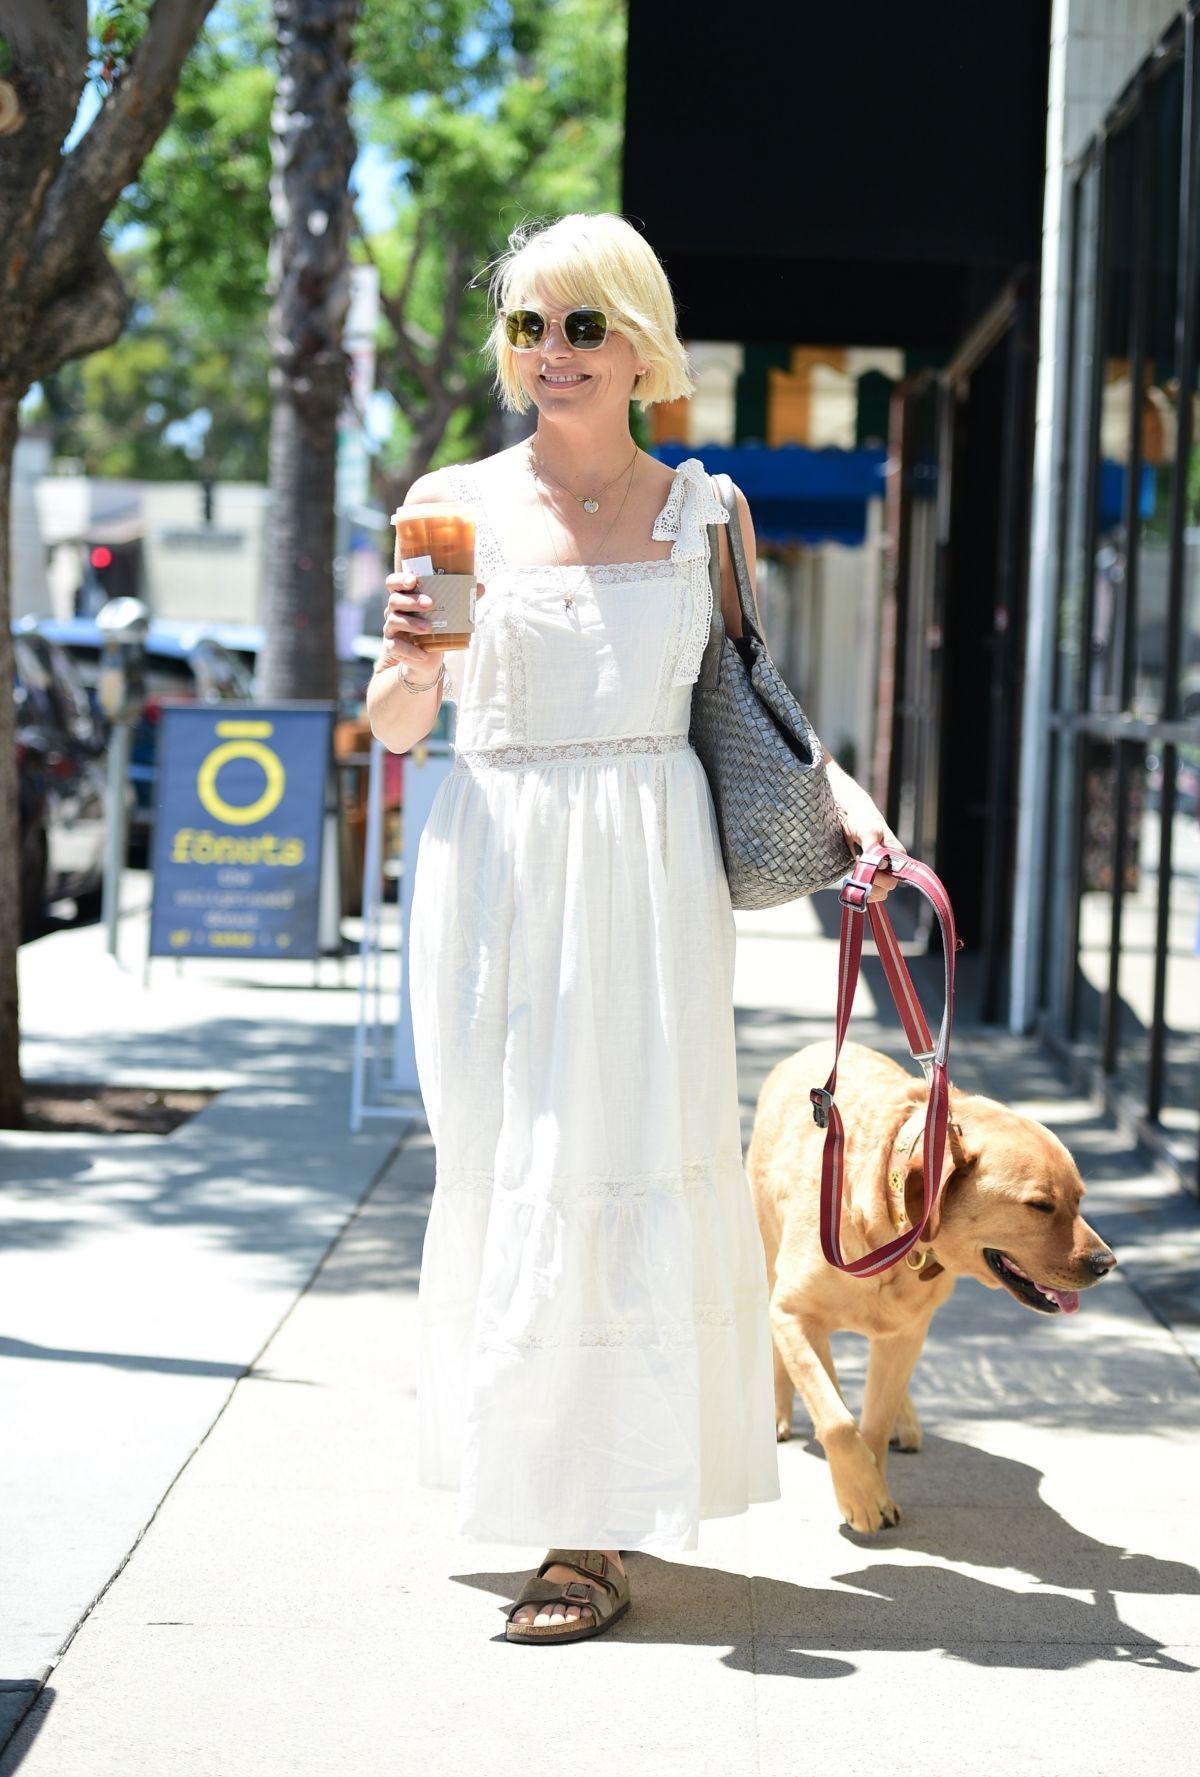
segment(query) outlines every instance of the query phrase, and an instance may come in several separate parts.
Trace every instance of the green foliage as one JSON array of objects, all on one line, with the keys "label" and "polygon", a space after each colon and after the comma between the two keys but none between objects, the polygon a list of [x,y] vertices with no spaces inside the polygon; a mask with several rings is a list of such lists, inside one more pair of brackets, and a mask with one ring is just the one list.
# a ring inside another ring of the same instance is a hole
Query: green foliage
[{"label": "green foliage", "polygon": [[[395,223],[353,249],[379,264],[387,314],[380,330],[378,382],[394,396],[399,411],[379,465],[384,477],[410,478],[431,463],[460,459],[484,449],[496,416],[479,350],[486,330],[486,293],[466,287],[501,249],[518,221],[618,206],[626,9],[620,0],[364,0],[356,44],[355,124],[360,141],[395,158]],[[221,0],[184,67],[172,122],[108,225],[106,239],[128,253],[139,306],[123,340],[85,365],[66,367],[47,394],[62,454],[81,456],[92,472],[157,477],[199,473],[200,465],[163,436],[168,426],[202,405],[214,414],[203,467],[222,476],[265,473],[268,422],[267,257],[270,235],[270,115],[274,86],[273,25],[268,0]],[[106,0],[92,9],[97,78],[107,54],[116,77],[139,37],[151,0]]]},{"label": "green foliage", "polygon": [[[265,480],[270,416],[267,269],[269,236],[270,112],[274,89],[270,8],[261,0],[221,0],[183,68],[171,124],[105,226],[105,243],[135,295],[134,316],[112,348],[62,368],[43,391],[42,404],[28,416],[52,424],[55,455],[79,458],[89,474],[147,479],[217,478]],[[105,15],[122,14],[121,54],[128,54],[145,0],[125,0],[121,6],[97,8],[93,16],[96,34]],[[211,427],[189,426],[187,443],[174,430],[205,410],[211,415]]]},{"label": "green foliage", "polygon": [[271,227],[269,199],[270,157],[269,127],[275,77],[264,59],[268,44],[234,11],[219,11],[183,68],[173,119],[136,183],[116,207],[108,233],[114,238],[133,225],[145,250],[147,271],[161,289],[174,292],[197,311],[223,326],[264,325],[267,308],[267,250]]},{"label": "green foliage", "polygon": [[110,88],[134,52],[145,30],[151,0],[102,0],[92,8],[90,24],[90,41],[91,71],[101,89]]},{"label": "green foliage", "polygon": [[[396,156],[397,214],[395,227],[366,244],[380,267],[384,291],[392,298],[391,331],[409,330],[408,350],[382,348],[379,375],[401,409],[382,464],[403,480],[427,466],[411,453],[428,397],[419,370],[434,361],[449,318],[456,337],[444,381],[463,403],[433,462],[478,451],[491,408],[479,350],[486,328],[486,300],[478,287],[456,308],[463,281],[486,270],[516,225],[532,216],[547,219],[576,210],[615,210],[619,203],[620,146],[624,104],[625,7],[610,0],[424,0],[399,8],[393,0],[365,0],[358,45],[363,78],[359,106],[359,135]],[[418,262],[402,315],[394,307],[415,252]]]},{"label": "green foliage", "polygon": [[568,208],[615,209],[619,200],[619,148],[623,103],[625,8],[611,0],[513,0],[510,6],[454,0],[425,0],[399,9],[393,0],[365,0],[358,45],[364,79],[360,133],[395,153],[401,188],[413,202],[434,207],[443,229],[479,241],[485,255],[500,245],[513,222],[523,215],[561,214]]},{"label": "green foliage", "polygon": [[[159,289],[150,301],[139,301],[127,330],[112,347],[83,359],[70,361],[43,385],[40,404],[27,415],[31,421],[50,424],[54,456],[79,459],[85,473],[96,476],[152,480],[202,478],[263,481],[266,477],[270,411],[268,346],[262,329],[243,328],[224,334],[208,325],[185,301]],[[137,254],[118,256],[119,270],[135,292],[148,286],[145,262]],[[198,412],[212,416],[207,431],[195,422]]]}]

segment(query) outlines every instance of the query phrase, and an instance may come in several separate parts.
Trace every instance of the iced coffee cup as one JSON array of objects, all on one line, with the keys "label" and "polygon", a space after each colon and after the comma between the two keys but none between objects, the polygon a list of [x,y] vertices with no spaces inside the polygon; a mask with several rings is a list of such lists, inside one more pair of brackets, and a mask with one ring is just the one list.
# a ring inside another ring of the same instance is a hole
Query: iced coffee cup
[{"label": "iced coffee cup", "polygon": [[434,603],[425,610],[432,624],[431,632],[407,635],[406,639],[429,649],[452,650],[467,648],[474,632],[475,574],[475,520],[463,506],[429,504],[398,509],[391,518],[396,530],[395,569],[417,575],[418,591],[429,595]]}]

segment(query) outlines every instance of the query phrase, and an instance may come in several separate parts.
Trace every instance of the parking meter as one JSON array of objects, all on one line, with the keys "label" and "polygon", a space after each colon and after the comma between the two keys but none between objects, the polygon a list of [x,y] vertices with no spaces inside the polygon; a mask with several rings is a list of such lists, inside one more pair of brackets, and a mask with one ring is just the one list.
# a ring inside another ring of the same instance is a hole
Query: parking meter
[{"label": "parking meter", "polygon": [[107,602],[97,614],[96,621],[103,642],[97,690],[102,709],[112,723],[135,723],[140,716],[145,698],[144,677],[145,643],[149,627],[149,611],[141,601],[132,597],[120,597]]},{"label": "parking meter", "polygon": [[141,715],[145,700],[145,644],[149,627],[149,610],[139,599],[125,596],[108,601],[95,616],[103,646],[97,689],[100,704],[112,726],[109,746],[106,821],[106,848],[102,908],[108,954],[117,959],[121,873],[126,849],[129,806],[128,781],[132,730]]}]

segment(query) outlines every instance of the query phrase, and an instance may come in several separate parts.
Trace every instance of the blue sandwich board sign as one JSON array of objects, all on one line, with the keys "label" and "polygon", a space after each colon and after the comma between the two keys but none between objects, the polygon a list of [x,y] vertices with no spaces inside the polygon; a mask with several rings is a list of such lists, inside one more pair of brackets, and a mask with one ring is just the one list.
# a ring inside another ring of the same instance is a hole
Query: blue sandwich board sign
[{"label": "blue sandwich board sign", "polygon": [[246,706],[245,705],[164,705],[162,709],[154,844],[150,955],[188,956],[316,957],[318,949],[318,906],[332,711],[329,705]]}]

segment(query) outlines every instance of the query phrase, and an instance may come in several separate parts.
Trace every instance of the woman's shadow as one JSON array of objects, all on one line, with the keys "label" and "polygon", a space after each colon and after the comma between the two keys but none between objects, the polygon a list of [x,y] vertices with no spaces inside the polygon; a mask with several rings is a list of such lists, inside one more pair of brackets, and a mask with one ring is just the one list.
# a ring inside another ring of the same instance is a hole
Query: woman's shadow
[{"label": "woman's shadow", "polygon": [[[937,1651],[978,1666],[1062,1671],[1100,1661],[1129,1663],[1176,1674],[1198,1670],[1165,1651],[1165,1643],[1122,1621],[1117,1598],[1123,1594],[1199,1596],[1200,1572],[1188,1563],[1140,1554],[1079,1532],[1039,1495],[1040,1471],[1023,1463],[945,1439],[926,1437],[930,1491],[952,1481],[953,1500],[910,1503],[899,1526],[869,1540],[843,1530],[847,1542],[873,1556],[866,1565],[830,1576],[829,1586],[804,1586],[769,1577],[741,1575],[634,1554],[627,1560],[635,1608],[613,1633],[623,1640],[723,1647],[726,1666],[760,1674],[817,1678],[847,1677],[857,1669],[849,1654],[880,1650]],[[942,1564],[947,1561],[975,1568],[1002,1568],[1026,1574],[1047,1592],[996,1585]],[[512,1598],[521,1575],[460,1575],[469,1583]],[[887,1558],[901,1548],[926,1556],[934,1563],[909,1564]],[[796,1549],[796,1567],[804,1566],[803,1548]]]}]

